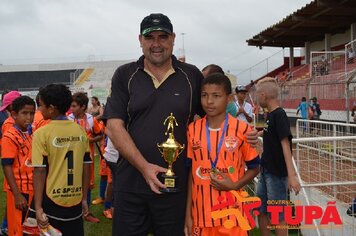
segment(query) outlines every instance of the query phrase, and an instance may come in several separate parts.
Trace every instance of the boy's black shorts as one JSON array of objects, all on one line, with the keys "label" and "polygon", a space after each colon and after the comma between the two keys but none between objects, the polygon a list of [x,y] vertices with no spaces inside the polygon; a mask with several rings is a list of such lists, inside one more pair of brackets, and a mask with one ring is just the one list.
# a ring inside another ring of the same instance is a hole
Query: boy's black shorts
[{"label": "boy's black shorts", "polygon": [[49,218],[49,223],[55,228],[56,228],[61,231],[63,236],[84,236],[83,220],[81,216],[77,219],[72,221],[62,221]]}]

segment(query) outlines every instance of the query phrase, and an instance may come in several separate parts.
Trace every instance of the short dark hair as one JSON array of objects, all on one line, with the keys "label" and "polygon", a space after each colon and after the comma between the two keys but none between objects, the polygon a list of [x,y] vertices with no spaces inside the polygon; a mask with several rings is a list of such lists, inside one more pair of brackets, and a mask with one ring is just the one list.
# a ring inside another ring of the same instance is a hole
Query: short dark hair
[{"label": "short dark hair", "polygon": [[72,100],[72,96],[71,92],[68,88],[68,87],[62,84],[50,84],[45,87],[39,90],[39,97],[42,101],[47,107],[51,105],[52,105],[58,110],[60,114],[65,114],[68,110],[70,107]]},{"label": "short dark hair", "polygon": [[87,95],[85,93],[81,92],[76,92],[78,93],[73,94],[72,98],[74,103],[75,101],[81,108],[84,104],[86,110],[87,106],[88,108],[89,99]]},{"label": "short dark hair", "polygon": [[215,64],[210,64],[206,66],[202,69],[202,71],[209,70],[208,75],[215,73],[219,73],[224,74],[224,73],[223,69],[219,66]]},{"label": "short dark hair", "polygon": [[224,89],[227,94],[231,94],[232,93],[231,82],[227,76],[223,74],[219,73],[213,73],[206,77],[202,82],[202,87],[207,84],[212,84],[219,85],[223,86]]},{"label": "short dark hair", "polygon": [[30,105],[34,107],[34,108],[36,107],[35,102],[33,99],[28,96],[21,96],[17,98],[12,102],[12,111],[15,111],[17,113],[27,105]]}]

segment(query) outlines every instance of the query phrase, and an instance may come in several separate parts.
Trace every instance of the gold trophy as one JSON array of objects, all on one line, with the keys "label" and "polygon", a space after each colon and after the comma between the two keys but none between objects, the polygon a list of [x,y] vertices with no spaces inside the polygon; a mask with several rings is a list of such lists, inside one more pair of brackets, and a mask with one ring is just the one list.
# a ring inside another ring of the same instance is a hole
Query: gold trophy
[{"label": "gold trophy", "polygon": [[181,191],[176,186],[178,178],[173,171],[173,163],[175,162],[179,155],[184,149],[184,144],[183,146],[176,141],[174,137],[174,126],[179,126],[175,118],[171,112],[169,116],[164,120],[164,126],[168,121],[167,131],[166,129],[165,135],[169,134],[166,141],[160,144],[157,143],[157,146],[164,159],[168,164],[168,171],[160,176],[163,178],[163,182],[167,188],[160,189],[160,191],[166,193],[177,192]]}]

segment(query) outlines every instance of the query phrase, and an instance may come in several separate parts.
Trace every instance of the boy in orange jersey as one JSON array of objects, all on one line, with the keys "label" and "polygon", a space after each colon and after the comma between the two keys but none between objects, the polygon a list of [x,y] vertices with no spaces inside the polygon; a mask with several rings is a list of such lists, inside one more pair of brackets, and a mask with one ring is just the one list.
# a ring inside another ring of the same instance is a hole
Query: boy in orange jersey
[{"label": "boy in orange jersey", "polygon": [[32,147],[32,164],[34,168],[34,173],[33,177],[35,206],[37,223],[40,228],[48,233],[52,226],[60,230],[63,235],[74,235],[83,236],[84,234],[82,215],[88,214],[88,209],[86,197],[89,181],[89,170],[91,161],[90,156],[88,140],[84,129],[68,120],[65,114],[71,104],[72,99],[70,90],[65,85],[59,84],[51,84],[40,90],[40,109],[43,115],[44,119],[51,119],[50,123],[40,128],[34,133]]},{"label": "boy in orange jersey", "polygon": [[[1,152],[1,145],[2,131],[2,127],[5,121],[10,116],[10,112],[8,108],[9,107],[10,109],[12,101],[17,97],[15,97],[11,99],[9,99],[10,97],[5,95],[11,91],[7,89],[5,89],[2,94],[1,97],[2,105],[0,109],[0,154]],[[7,227],[7,222],[6,215],[7,215],[6,211],[6,207],[5,208],[3,220],[0,227],[0,235],[7,235],[8,230]],[[6,199],[5,197],[4,204],[6,206]],[[6,193],[5,186],[4,188],[4,192]]]},{"label": "boy in orange jersey", "polygon": [[[95,142],[102,140],[102,132],[98,121],[93,116],[86,112],[88,105],[89,100],[86,94],[78,92],[74,94],[73,93],[72,98],[71,109],[72,113],[68,115],[68,120],[72,120],[82,127],[83,127],[86,132],[88,139],[89,139],[90,151],[92,162],[90,170],[90,183],[88,192],[87,196],[88,206],[90,206],[91,198],[91,191],[94,187],[94,158]],[[84,217],[85,220],[92,223],[98,223],[101,221],[94,216],[90,213]]]},{"label": "boy in orange jersey", "polygon": [[[188,128],[188,137],[187,156],[192,159],[192,169],[189,174],[187,202],[185,226],[185,235],[209,236],[222,235],[247,235],[247,232],[241,229],[235,216],[228,216],[221,219],[214,220],[212,217],[213,207],[219,203],[219,199],[226,196],[227,192],[233,190],[238,191],[251,181],[259,172],[259,167],[260,159],[256,150],[247,143],[245,135],[251,128],[244,122],[240,121],[226,113],[226,108],[231,99],[231,82],[226,76],[220,73],[216,73],[208,76],[202,83],[201,98],[201,103],[203,108],[206,113],[205,117],[197,120],[190,124]],[[234,221],[234,227],[227,229],[221,224],[228,218]],[[235,204],[225,206],[226,209],[234,208]],[[244,170],[246,165],[247,171]]]},{"label": "boy in orange jersey", "polygon": [[32,177],[33,169],[25,165],[25,161],[31,154],[31,146],[32,138],[28,131],[28,126],[32,123],[35,110],[35,102],[29,96],[23,96],[15,99],[12,103],[12,108],[11,115],[16,123],[3,134],[2,143],[3,148],[1,152],[1,159],[6,180],[5,186],[7,195],[7,208],[8,230],[9,235],[23,235],[22,228],[22,224],[25,218],[28,208],[33,197]]}]

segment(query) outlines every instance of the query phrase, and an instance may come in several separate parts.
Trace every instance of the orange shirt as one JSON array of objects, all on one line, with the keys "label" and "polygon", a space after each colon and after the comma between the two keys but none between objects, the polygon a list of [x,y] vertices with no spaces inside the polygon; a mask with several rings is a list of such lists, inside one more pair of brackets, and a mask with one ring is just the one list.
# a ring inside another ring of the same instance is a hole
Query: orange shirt
[{"label": "orange shirt", "polygon": [[[16,182],[19,189],[22,193],[30,193],[33,191],[32,180],[33,168],[29,167],[25,165],[26,160],[31,156],[31,149],[32,137],[27,132],[23,132],[12,126],[7,131],[3,136],[2,141],[2,146],[7,148],[3,148],[1,152],[1,159],[3,165],[11,165]],[[10,190],[10,187],[5,180],[5,189]]]},{"label": "orange shirt", "polygon": [[15,123],[14,118],[13,120],[12,116],[9,116],[4,122],[1,128],[2,130],[2,132],[3,136],[6,132],[8,130],[12,127],[13,127],[13,126]]},{"label": "orange shirt", "polygon": [[[72,120],[78,124],[82,127],[83,127],[86,133],[88,138],[97,136],[98,135],[102,133],[101,127],[99,123],[96,118],[91,115],[86,113],[82,119],[75,118],[73,114],[71,114],[68,116],[69,120]],[[91,156],[93,159],[94,155],[94,143],[91,143],[89,144],[90,148]]]},{"label": "orange shirt", "polygon": [[44,120],[42,113],[41,114],[40,110],[36,110],[35,112],[34,119],[32,125],[32,132],[34,132],[39,128],[49,123],[51,120],[47,119],[49,120]]},{"label": "orange shirt", "polygon": [[[206,129],[206,117],[192,122],[188,128],[188,137],[187,156],[192,159],[192,213],[194,226],[201,227],[213,227],[222,225],[226,219],[234,219],[236,226],[238,222],[232,215],[221,219],[213,220],[211,216],[212,207],[219,204],[218,198],[223,199],[225,198],[226,191],[218,191],[211,187],[210,182],[211,161],[208,157],[208,153]],[[240,121],[230,115],[229,116],[228,124],[223,142],[220,150],[216,167],[221,172],[226,174],[235,182],[245,174],[245,162],[259,157],[257,151],[248,144],[246,140],[245,133],[252,129],[245,123]],[[221,136],[223,132],[224,122],[219,130],[210,130],[211,154],[213,162],[215,160],[216,150]],[[227,209],[232,207],[227,206]]]},{"label": "orange shirt", "polygon": [[[6,131],[10,129],[14,124],[15,122],[14,120],[10,115],[4,122],[2,126],[1,127],[3,136],[4,135]],[[0,151],[1,149],[1,144],[0,146]],[[1,142],[1,138],[0,140]]]},{"label": "orange shirt", "polygon": [[[83,118],[82,119],[74,118],[74,120],[73,121],[80,125],[80,126],[84,128],[88,137],[92,137],[101,133],[101,129],[99,123],[95,117],[91,117],[92,121],[89,121],[89,118],[86,117],[92,115],[85,114]],[[72,118],[70,118],[72,114],[69,117],[70,120]]]}]

